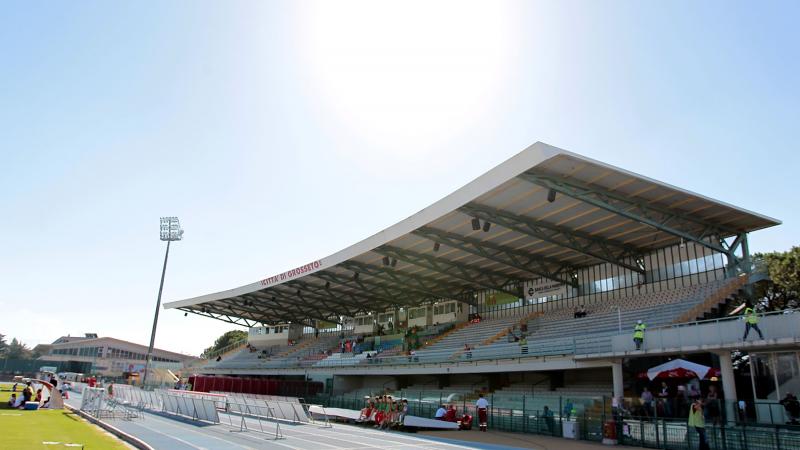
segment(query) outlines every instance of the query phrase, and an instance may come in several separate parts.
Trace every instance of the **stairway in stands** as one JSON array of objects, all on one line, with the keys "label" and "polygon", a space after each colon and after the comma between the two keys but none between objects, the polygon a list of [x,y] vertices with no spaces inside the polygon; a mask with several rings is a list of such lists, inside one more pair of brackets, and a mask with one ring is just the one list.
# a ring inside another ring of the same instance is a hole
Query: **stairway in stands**
[{"label": "stairway in stands", "polygon": [[702,302],[680,316],[672,323],[678,323],[689,322],[697,320],[707,320],[722,317],[729,305],[741,302],[745,297],[745,290],[749,280],[748,275],[743,275],[732,279],[710,295]]}]

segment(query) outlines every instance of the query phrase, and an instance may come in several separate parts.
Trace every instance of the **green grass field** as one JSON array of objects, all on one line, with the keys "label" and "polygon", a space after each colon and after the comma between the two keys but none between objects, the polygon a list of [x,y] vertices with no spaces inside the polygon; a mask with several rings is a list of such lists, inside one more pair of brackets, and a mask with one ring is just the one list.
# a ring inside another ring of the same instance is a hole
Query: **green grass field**
[{"label": "green grass field", "polygon": [[[126,449],[130,448],[119,440],[67,410],[51,410],[27,411],[12,409],[6,405],[11,393],[4,389],[0,394],[0,448],[25,450],[30,449],[45,449],[49,450],[68,449]],[[81,444],[74,446],[65,444]]]}]

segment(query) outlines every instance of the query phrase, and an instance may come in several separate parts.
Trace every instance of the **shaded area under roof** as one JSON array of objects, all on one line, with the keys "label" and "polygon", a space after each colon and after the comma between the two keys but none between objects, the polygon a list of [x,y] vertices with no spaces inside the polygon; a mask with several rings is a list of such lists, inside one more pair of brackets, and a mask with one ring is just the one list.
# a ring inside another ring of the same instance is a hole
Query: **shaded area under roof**
[{"label": "shaded area under roof", "polygon": [[167,309],[175,308],[239,324],[295,322],[313,325],[314,320],[337,321],[338,317],[402,306],[412,306],[436,299],[453,299],[471,303],[475,292],[485,288],[520,296],[517,287],[523,279],[545,278],[571,284],[569,274],[579,268],[607,262],[641,274],[645,271],[635,262],[642,254],[685,241],[692,242],[728,256],[729,260],[738,263],[737,249],[746,243],[746,233],[780,224],[777,220],[542,143],[536,143],[455,192],[406,219],[332,255],[242,287],[164,304]]}]

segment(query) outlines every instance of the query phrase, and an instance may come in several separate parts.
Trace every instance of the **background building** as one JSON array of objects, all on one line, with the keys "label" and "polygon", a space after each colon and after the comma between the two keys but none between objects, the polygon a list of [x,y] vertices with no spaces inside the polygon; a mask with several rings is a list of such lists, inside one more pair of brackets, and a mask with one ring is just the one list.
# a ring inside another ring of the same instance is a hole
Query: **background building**
[{"label": "background building", "polygon": [[[62,336],[52,343],[47,354],[43,354],[39,359],[51,361],[77,361],[91,364],[91,373],[107,377],[119,377],[138,376],[143,372],[148,348],[146,346],[110,337],[99,337],[95,334],[88,333],[83,337]],[[154,369],[167,369],[173,372],[178,372],[191,362],[197,360],[195,357],[159,349],[154,349],[151,364]]]}]

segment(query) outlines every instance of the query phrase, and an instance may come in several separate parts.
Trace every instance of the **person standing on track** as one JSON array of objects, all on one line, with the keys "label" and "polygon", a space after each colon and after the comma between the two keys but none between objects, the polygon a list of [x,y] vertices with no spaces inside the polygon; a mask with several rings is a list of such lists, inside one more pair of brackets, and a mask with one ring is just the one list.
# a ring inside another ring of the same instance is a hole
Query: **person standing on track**
[{"label": "person standing on track", "polygon": [[480,431],[485,432],[487,431],[488,413],[489,402],[485,399],[483,394],[479,394],[479,398],[476,402],[476,406],[478,414],[479,423],[479,427]]}]

